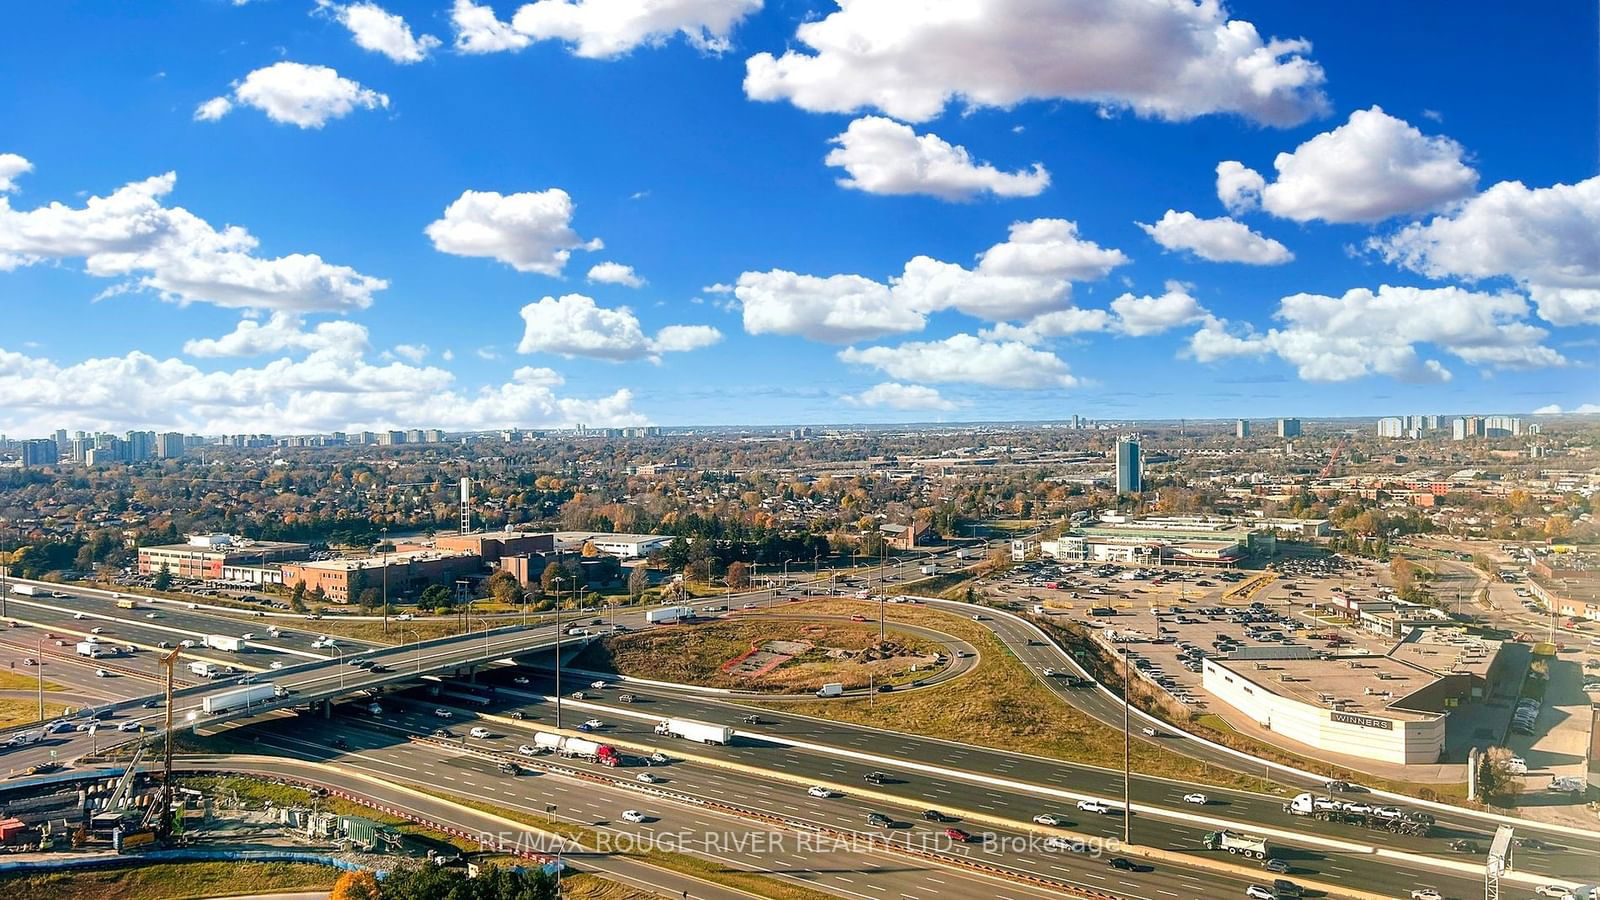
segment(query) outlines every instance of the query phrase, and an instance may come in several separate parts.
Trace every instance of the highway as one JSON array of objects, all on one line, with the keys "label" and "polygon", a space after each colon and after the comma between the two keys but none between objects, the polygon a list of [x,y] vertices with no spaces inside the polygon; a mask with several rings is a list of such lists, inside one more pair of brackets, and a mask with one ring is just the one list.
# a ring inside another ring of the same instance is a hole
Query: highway
[{"label": "highway", "polygon": [[[950,767],[958,774],[940,781],[908,782],[904,789],[907,806],[971,801],[975,811],[1001,810],[1007,817],[1025,820],[1038,811],[1039,797],[1028,792],[1035,788],[1052,789],[1120,799],[1120,774],[1078,765],[786,715],[784,726],[761,728],[776,738],[803,740],[831,747],[836,754],[774,752],[759,746],[729,748],[726,752],[777,772],[788,771],[796,777],[824,777],[831,770],[821,765],[821,758],[857,777],[871,767],[891,771],[895,762]],[[1445,839],[1464,835],[1485,845],[1491,828],[1470,812],[1440,815],[1440,838],[1402,838],[1346,826],[1306,822],[1286,816],[1280,809],[1282,799],[1206,789],[1209,794],[1229,797],[1225,817],[1208,808],[1202,812],[1226,820],[1248,822],[1248,827],[1277,830],[1293,835],[1328,836],[1359,843],[1378,843],[1454,861],[1465,857],[1442,848]],[[652,705],[648,712],[734,724],[750,709],[683,690],[629,688]],[[1518,868],[1556,877],[1589,878],[1600,841],[1566,838],[1551,842],[1561,849],[1553,853],[1519,850]],[[1063,664],[1065,657],[1053,645],[1028,645],[1029,629],[999,613],[986,616],[986,623],[1029,665]],[[1170,781],[1137,777],[1134,784],[1134,807],[1149,806],[1153,813],[1194,814]],[[1046,680],[1061,696],[1120,726],[1121,706],[1098,691],[1068,689],[1052,680]],[[1332,860],[1307,859],[1306,870],[1351,883],[1367,883],[1366,874]],[[618,709],[603,715],[623,735],[656,742],[646,723],[627,721]],[[1193,850],[1204,827],[1187,824],[1171,827],[1167,843]],[[1007,777],[1026,786],[1020,795],[977,785],[970,778]],[[370,679],[365,673],[345,674],[345,692],[373,681],[403,682],[403,670],[386,679]],[[859,764],[838,754],[880,753],[887,762]],[[1374,877],[1391,876],[1439,879],[1428,873],[1401,869],[1374,873]],[[188,610],[199,633],[214,629],[216,619]],[[318,688],[328,694],[339,693],[324,670]],[[619,623],[637,623],[643,617],[636,611],[616,616]],[[383,652],[403,660],[410,646]],[[273,680],[288,683],[293,670],[273,674]],[[1239,759],[1231,757],[1216,763],[1238,769]],[[761,591],[759,605],[780,602]],[[725,596],[698,605],[729,603]],[[985,791],[999,796],[980,796],[962,791]],[[1136,823],[1135,839],[1148,840]],[[532,695],[524,698],[536,706],[541,702]],[[498,672],[490,678],[509,678]],[[966,611],[966,604],[951,604]]]},{"label": "highway", "polygon": [[[632,684],[581,702],[564,700],[566,727],[593,715],[607,723],[597,734],[668,747],[675,742],[655,737],[652,724],[659,718],[680,717],[733,727],[744,737],[728,748],[693,746],[693,754],[741,763],[800,779],[859,786],[868,772],[885,771],[899,780],[872,790],[901,797],[906,807],[949,806],[1026,822],[1038,813],[1062,813],[1088,833],[1120,837],[1120,819],[1081,815],[1071,808],[1079,797],[1095,797],[1121,804],[1121,772],[784,713],[774,713],[709,696]],[[1225,822],[1243,822],[1255,833],[1277,830],[1291,835],[1275,843],[1301,848],[1295,870],[1346,883],[1390,883],[1399,878],[1438,879],[1424,869],[1394,868],[1382,862],[1340,852],[1320,852],[1312,842],[1322,839],[1368,844],[1458,861],[1483,859],[1448,850],[1447,841],[1466,837],[1486,847],[1493,830],[1469,820],[1451,821],[1443,817],[1434,837],[1405,837],[1342,824],[1309,822],[1282,812],[1283,798],[1203,787],[1213,802],[1203,808],[1182,801],[1196,786],[1136,775],[1130,795],[1137,811],[1147,807],[1150,815],[1203,816]],[[1552,851],[1518,851],[1518,869],[1546,876],[1580,879],[1592,877],[1595,855],[1590,843],[1551,839]],[[1134,841],[1173,850],[1197,852],[1203,833],[1219,826],[1166,821],[1143,826],[1144,812],[1134,822]],[[487,674],[503,704],[515,698],[524,716],[554,723],[548,676],[525,687],[509,685],[510,670]],[[742,718],[755,711],[762,717],[760,726],[743,725]],[[1020,783],[1021,788],[1006,788],[988,782],[996,777]],[[622,689],[637,697],[632,705],[615,702]],[[815,750],[783,745],[791,740],[821,748]],[[946,773],[932,774],[912,766],[937,767]]]},{"label": "highway", "polygon": [[[1163,866],[1134,874],[1113,870],[1103,858],[1046,851],[1036,845],[1032,852],[993,852],[1000,844],[1023,845],[1024,834],[965,825],[971,833],[993,832],[994,843],[958,845],[942,834],[945,827],[901,814],[892,829],[873,829],[864,824],[869,811],[896,812],[843,797],[817,800],[798,788],[775,793],[768,781],[677,761],[665,767],[609,769],[540,757],[529,760],[530,765],[551,764],[588,769],[589,777],[581,779],[552,774],[501,775],[492,760],[446,748],[405,741],[405,734],[426,734],[439,721],[419,706],[384,715],[382,723],[337,720],[347,751],[326,745],[326,734],[301,722],[275,723],[261,739],[264,747],[362,769],[378,775],[487,799],[541,815],[545,804],[556,804],[561,818],[636,834],[670,835],[686,831],[696,836],[683,846],[714,856],[736,846],[738,835],[761,834],[769,844],[732,853],[741,866],[772,873],[839,895],[855,897],[1060,896],[1016,882],[1002,882],[889,851],[868,852],[765,826],[751,820],[652,797],[633,779],[644,770],[661,779],[655,788],[847,833],[893,835],[893,840],[1090,889],[1141,900],[1217,896],[1218,891],[1241,896],[1246,882],[1205,871]],[[472,746],[512,754],[529,736],[500,729],[492,739],[470,741]],[[651,821],[635,826],[618,820],[621,810],[632,808],[646,812]]]}]

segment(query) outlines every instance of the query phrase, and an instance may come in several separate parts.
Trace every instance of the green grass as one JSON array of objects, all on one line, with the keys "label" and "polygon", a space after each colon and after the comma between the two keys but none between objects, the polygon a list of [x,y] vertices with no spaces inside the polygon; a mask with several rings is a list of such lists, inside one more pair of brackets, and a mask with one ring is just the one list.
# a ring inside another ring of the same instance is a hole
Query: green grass
[{"label": "green grass", "polygon": [[[8,699],[0,699],[0,728],[4,728],[39,722],[39,708],[36,700]],[[45,721],[61,716],[67,708],[64,704],[47,701],[44,706]]]},{"label": "green grass", "polygon": [[[975,671],[944,685],[910,692],[837,700],[826,703],[769,701],[758,705],[773,709],[1112,768],[1122,767],[1123,734],[1069,705],[1043,685],[986,627],[964,618],[918,606],[891,606],[890,619],[946,632],[969,642],[979,649],[980,661]],[[1253,790],[1266,789],[1263,779],[1212,767],[1144,741],[1133,742],[1132,767],[1137,773]],[[799,608],[824,615],[860,610],[860,603],[825,599],[805,604]]]},{"label": "green grass", "polygon": [[[37,675],[31,675],[18,671],[0,671],[0,690],[37,690],[39,681]],[[47,679],[44,683],[45,692],[64,690],[63,686]]]},{"label": "green grass", "polygon": [[106,869],[0,876],[0,888],[9,900],[57,900],[68,897],[78,900],[182,900],[249,893],[329,889],[340,873],[335,868],[303,863],[261,862],[195,862],[189,863],[136,865]]},{"label": "green grass", "polygon": [[[702,625],[653,629],[603,639],[590,645],[574,662],[577,667],[607,670],[629,675],[719,687],[790,693],[812,692],[829,682],[841,682],[850,687],[864,687],[871,683],[905,683],[927,676],[928,672],[911,670],[921,659],[907,655],[869,662],[828,657],[824,647],[858,652],[878,644],[878,626],[874,623],[834,622],[806,622],[743,614],[732,619]],[[756,679],[724,674],[719,666],[763,642],[774,640],[811,640],[818,648],[792,659]],[[910,654],[925,656],[939,652],[936,642],[902,631],[890,630],[888,640]]]}]

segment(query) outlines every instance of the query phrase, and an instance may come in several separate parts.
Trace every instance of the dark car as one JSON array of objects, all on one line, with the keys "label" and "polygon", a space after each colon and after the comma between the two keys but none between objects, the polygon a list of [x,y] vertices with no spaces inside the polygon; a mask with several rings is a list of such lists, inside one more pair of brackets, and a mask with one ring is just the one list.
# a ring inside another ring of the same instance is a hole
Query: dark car
[{"label": "dark car", "polygon": [[1278,874],[1287,874],[1290,870],[1290,866],[1285,860],[1274,858],[1269,858],[1263,864],[1263,868],[1271,872]]},{"label": "dark car", "polygon": [[880,785],[886,784],[889,780],[888,773],[878,772],[874,771],[869,773],[864,776],[864,780],[869,784]]},{"label": "dark car", "polygon": [[867,823],[872,826],[877,827],[887,827],[892,824],[892,820],[887,816],[880,813],[870,813],[867,818]]},{"label": "dark car", "polygon": [[1474,853],[1478,852],[1478,846],[1474,841],[1463,839],[1458,839],[1450,842],[1450,848],[1459,852]]},{"label": "dark car", "polygon": [[922,812],[922,819],[934,822],[944,822],[948,820],[948,816],[937,810],[929,809]]},{"label": "dark car", "polygon": [[882,693],[892,692],[894,689],[893,685],[888,684],[877,685],[876,691]]},{"label": "dark car", "polygon": [[1296,883],[1292,881],[1284,879],[1274,879],[1272,886],[1274,891],[1280,897],[1299,897],[1302,893],[1302,888]]},{"label": "dark car", "polygon": [[1122,871],[1133,871],[1137,868],[1132,861],[1122,857],[1113,857],[1108,860],[1108,865],[1113,868]]}]

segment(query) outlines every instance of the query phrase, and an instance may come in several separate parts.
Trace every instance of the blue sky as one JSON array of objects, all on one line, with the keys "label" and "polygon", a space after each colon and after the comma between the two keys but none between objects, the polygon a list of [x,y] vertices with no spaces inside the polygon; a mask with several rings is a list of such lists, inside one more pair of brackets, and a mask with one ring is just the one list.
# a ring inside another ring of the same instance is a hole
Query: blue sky
[{"label": "blue sky", "polygon": [[1594,365],[1600,332],[1600,182],[1596,174],[1596,21],[1592,4],[1552,4],[1536,17],[1491,4],[1462,17],[1442,5],[1101,2],[986,1],[956,4],[982,14],[952,22],[951,4],[772,0],[619,1],[317,3],[305,0],[31,4],[0,42],[0,264],[0,432],[145,427],[286,433],[394,425],[456,429],[570,424],[792,423],[1259,416],[1579,410],[1600,402]]}]

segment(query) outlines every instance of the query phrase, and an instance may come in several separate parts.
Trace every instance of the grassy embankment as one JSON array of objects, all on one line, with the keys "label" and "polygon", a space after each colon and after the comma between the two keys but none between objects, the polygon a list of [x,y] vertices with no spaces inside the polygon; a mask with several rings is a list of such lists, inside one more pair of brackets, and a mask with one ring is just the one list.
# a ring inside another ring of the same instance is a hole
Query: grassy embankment
[{"label": "grassy embankment", "polygon": [[[910,605],[892,605],[888,614],[891,621],[927,627],[959,637],[978,647],[981,659],[976,671],[947,685],[903,693],[825,702],[769,701],[758,704],[766,708],[915,733],[955,741],[1116,768],[1122,764],[1122,734],[1066,704],[1049,690],[982,625],[955,615]],[[1259,790],[1265,787],[1262,779],[1222,770],[1138,740],[1133,747],[1133,767],[1139,773]],[[783,608],[786,613],[806,612],[819,615],[848,615],[863,612],[864,605],[856,600],[815,600]],[[661,677],[659,668],[633,673]]]},{"label": "grassy embankment", "polygon": [[[909,654],[871,661],[829,657],[826,648],[858,652],[878,644],[877,624],[845,622],[803,622],[765,616],[741,616],[737,619],[683,628],[665,628],[609,637],[593,644],[573,664],[578,667],[637,674],[648,673],[650,678],[725,688],[791,693],[811,692],[830,682],[842,682],[848,687],[864,687],[871,683],[902,684],[928,675],[928,670],[917,671],[914,667],[941,649],[936,642],[901,630],[889,629],[888,639]],[[754,679],[722,673],[720,666],[756,645],[770,640],[811,641],[817,648],[790,660],[762,676]]]},{"label": "grassy embankment", "polygon": [[[40,722],[38,715],[39,709],[36,700],[12,699],[0,699],[0,728],[6,728]],[[59,717],[65,713],[67,706],[47,700],[44,707],[45,721]]]},{"label": "grassy embankment", "polygon": [[182,900],[248,893],[329,889],[340,873],[336,868],[303,863],[223,861],[125,866],[106,869],[36,873],[0,877],[0,891],[10,900],[56,900],[67,896],[79,900]]},{"label": "grassy embankment", "polygon": [[[0,690],[22,690],[33,691],[38,689],[38,680],[37,675],[24,674],[23,671],[0,671]],[[64,690],[63,686],[59,684],[46,679],[44,683],[44,690],[47,692]]]}]

